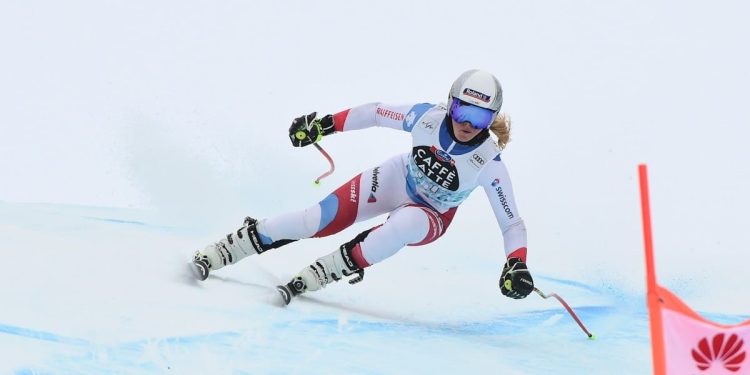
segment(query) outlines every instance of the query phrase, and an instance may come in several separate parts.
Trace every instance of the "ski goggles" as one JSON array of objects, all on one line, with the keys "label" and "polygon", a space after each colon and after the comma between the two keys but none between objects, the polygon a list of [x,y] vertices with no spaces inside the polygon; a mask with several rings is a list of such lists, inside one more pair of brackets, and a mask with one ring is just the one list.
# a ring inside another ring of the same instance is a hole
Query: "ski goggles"
[{"label": "ski goggles", "polygon": [[494,119],[495,112],[491,110],[483,108],[467,103],[456,98],[453,98],[450,108],[450,113],[453,120],[460,123],[467,122],[471,123],[472,127],[476,129],[486,129],[490,127]]}]

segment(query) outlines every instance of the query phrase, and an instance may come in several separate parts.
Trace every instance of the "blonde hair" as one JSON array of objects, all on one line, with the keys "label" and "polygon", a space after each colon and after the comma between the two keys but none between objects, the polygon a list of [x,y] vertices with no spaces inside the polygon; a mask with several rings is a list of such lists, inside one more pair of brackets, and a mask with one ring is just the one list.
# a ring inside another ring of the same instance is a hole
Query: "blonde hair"
[{"label": "blonde hair", "polygon": [[511,124],[511,120],[509,116],[504,113],[500,113],[496,118],[490,127],[490,129],[497,138],[497,144],[501,150],[505,148],[510,139]]}]

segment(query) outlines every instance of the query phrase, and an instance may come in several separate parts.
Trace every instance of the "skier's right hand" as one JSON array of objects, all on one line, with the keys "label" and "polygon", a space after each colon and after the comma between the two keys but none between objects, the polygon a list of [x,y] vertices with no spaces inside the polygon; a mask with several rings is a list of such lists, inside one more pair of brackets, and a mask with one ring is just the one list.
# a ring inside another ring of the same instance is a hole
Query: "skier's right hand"
[{"label": "skier's right hand", "polygon": [[335,132],[333,116],[331,115],[327,115],[319,119],[316,118],[316,112],[312,112],[311,114],[302,116],[294,119],[289,129],[289,136],[293,146],[298,147],[306,146],[320,141],[323,136],[331,134]]}]

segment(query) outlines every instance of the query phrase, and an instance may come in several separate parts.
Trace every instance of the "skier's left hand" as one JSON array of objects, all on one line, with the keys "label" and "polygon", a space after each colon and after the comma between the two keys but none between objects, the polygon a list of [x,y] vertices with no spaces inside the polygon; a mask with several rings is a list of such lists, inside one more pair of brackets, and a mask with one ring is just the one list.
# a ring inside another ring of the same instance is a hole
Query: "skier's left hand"
[{"label": "skier's left hand", "polygon": [[332,115],[327,115],[319,119],[316,118],[316,112],[311,113],[294,119],[289,129],[289,136],[293,146],[298,147],[303,147],[320,141],[323,136],[331,134],[335,132],[333,117]]},{"label": "skier's left hand", "polygon": [[499,284],[502,294],[508,297],[516,299],[522,299],[529,295],[534,289],[533,279],[530,274],[526,263],[521,260],[521,258],[513,257],[515,258],[509,258],[503,268]]}]

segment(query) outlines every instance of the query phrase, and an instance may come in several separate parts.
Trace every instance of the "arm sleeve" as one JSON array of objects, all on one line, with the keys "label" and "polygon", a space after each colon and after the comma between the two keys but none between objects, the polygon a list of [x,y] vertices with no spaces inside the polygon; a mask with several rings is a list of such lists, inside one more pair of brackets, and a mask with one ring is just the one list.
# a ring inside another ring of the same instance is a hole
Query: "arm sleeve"
[{"label": "arm sleeve", "polygon": [[479,175],[479,183],[484,189],[502,232],[504,245],[504,251],[507,257],[520,257],[525,263],[527,250],[527,235],[525,225],[519,214],[515,201],[511,182],[509,174],[504,164],[498,157],[489,162]]},{"label": "arm sleeve", "polygon": [[375,126],[407,131],[411,130],[411,124],[407,124],[407,116],[417,107],[422,108],[428,104],[420,104],[394,105],[379,103],[368,103],[334,114],[335,131],[338,132],[363,129]]}]

